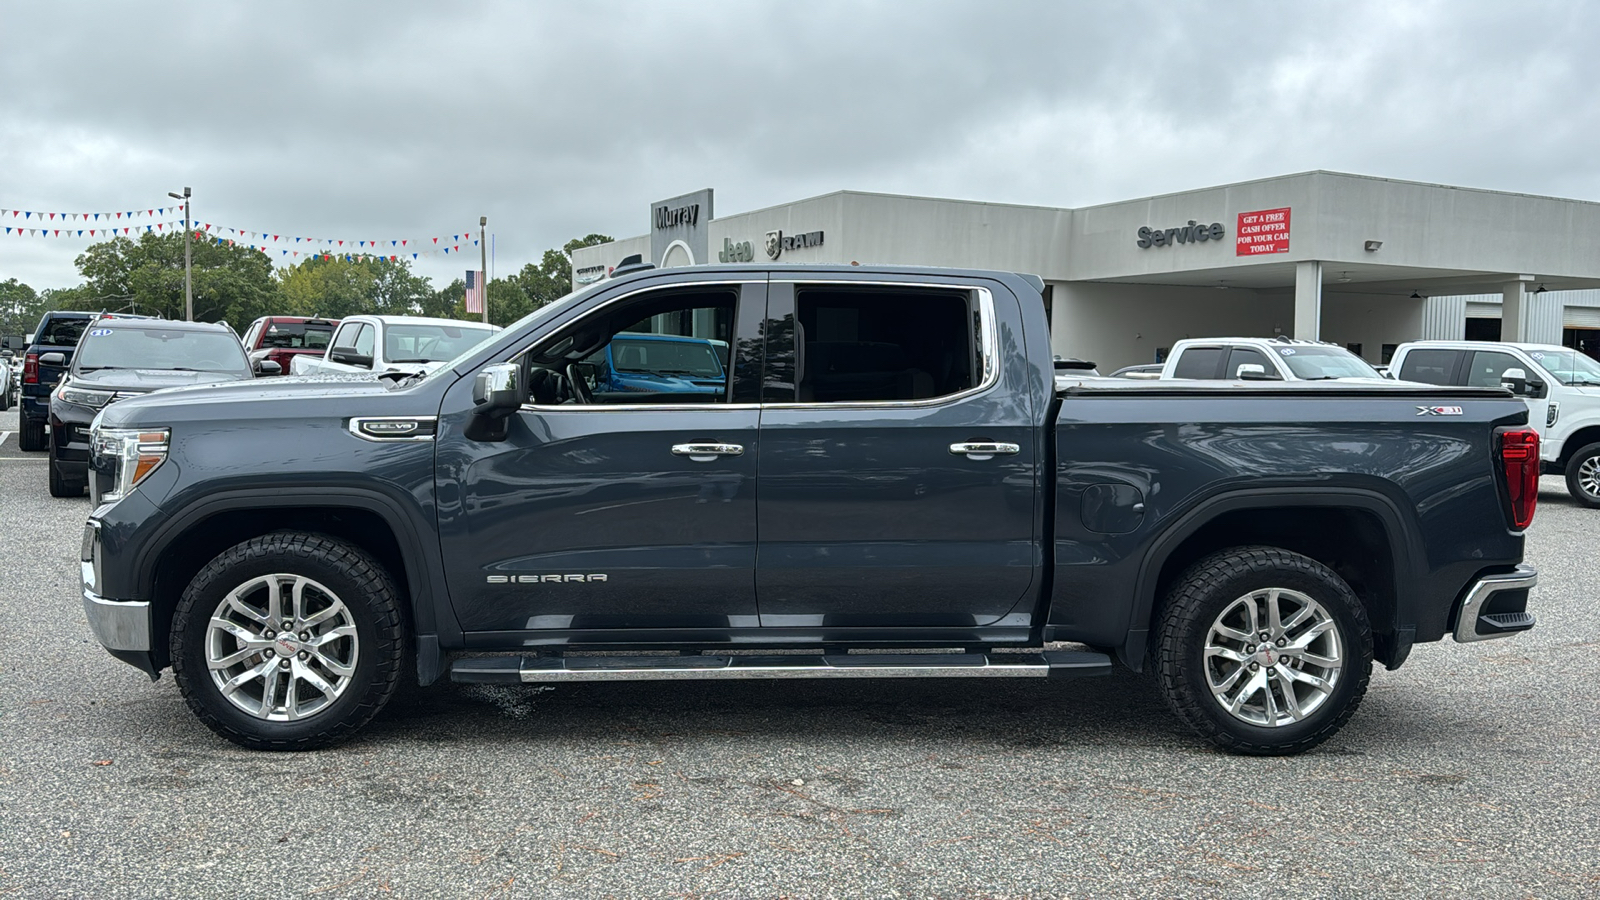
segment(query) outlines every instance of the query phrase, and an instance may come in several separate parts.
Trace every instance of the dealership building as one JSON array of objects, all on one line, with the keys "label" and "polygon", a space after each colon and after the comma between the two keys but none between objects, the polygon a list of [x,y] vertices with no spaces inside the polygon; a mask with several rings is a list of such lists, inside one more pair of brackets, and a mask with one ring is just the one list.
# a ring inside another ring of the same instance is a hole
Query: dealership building
[{"label": "dealership building", "polygon": [[842,191],[769,208],[716,217],[711,189],[649,204],[649,233],[573,252],[574,282],[589,284],[635,253],[661,267],[724,263],[915,265],[997,269],[1037,274],[1044,279],[1055,353],[1096,361],[1103,369],[1161,360],[1174,342],[1185,337],[1286,336],[1335,342],[1380,365],[1400,342],[1418,339],[1496,339],[1565,344],[1600,357],[1600,203],[1317,171],[1075,209],[1040,207]]}]

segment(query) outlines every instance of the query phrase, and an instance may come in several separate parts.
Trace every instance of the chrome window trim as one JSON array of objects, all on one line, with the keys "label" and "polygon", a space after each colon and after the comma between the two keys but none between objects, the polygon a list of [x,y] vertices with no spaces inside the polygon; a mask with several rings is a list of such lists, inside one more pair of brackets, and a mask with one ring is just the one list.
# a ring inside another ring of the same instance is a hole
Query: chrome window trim
[{"label": "chrome window trim", "polygon": [[984,376],[978,385],[956,393],[909,401],[783,402],[761,404],[766,409],[896,409],[937,407],[969,398],[990,391],[998,384],[1000,375],[998,333],[992,292],[987,288],[978,285],[929,282],[865,281],[845,279],[784,279],[770,284],[805,285],[840,285],[908,288],[929,288],[978,293],[980,340]]},{"label": "chrome window trim", "polygon": [[[388,443],[434,441],[437,435],[437,416],[368,416],[364,417],[352,417],[347,424],[347,430],[357,438],[376,443]],[[396,422],[394,421],[433,424],[433,431],[426,434],[383,437],[368,434],[360,430],[361,425],[373,422]]]},{"label": "chrome window trim", "polygon": [[[648,285],[610,299],[587,311],[586,315],[647,292],[683,288],[755,285],[827,285],[939,289],[978,293],[980,338],[983,366],[983,378],[977,386],[956,393],[912,401],[862,401],[811,403],[793,402],[767,403],[601,404],[563,404],[551,406],[526,403],[520,407],[520,411],[543,412],[581,410],[587,412],[663,410],[675,411],[731,409],[882,409],[931,408],[973,397],[992,389],[1000,382],[999,345],[993,296],[989,288],[977,285],[940,282],[890,281],[823,278],[811,279],[789,279],[755,281],[745,277],[722,280],[706,280],[659,285]],[[513,360],[535,345],[529,344],[527,348],[512,355]]]}]

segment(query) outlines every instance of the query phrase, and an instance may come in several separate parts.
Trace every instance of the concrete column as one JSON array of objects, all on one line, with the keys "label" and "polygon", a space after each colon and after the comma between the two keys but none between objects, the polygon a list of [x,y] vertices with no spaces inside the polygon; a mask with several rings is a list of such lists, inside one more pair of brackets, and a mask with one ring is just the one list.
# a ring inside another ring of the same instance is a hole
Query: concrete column
[{"label": "concrete column", "polygon": [[1505,282],[1502,288],[1501,341],[1522,342],[1527,340],[1529,305],[1525,287],[1534,279],[1529,275],[1518,275],[1514,281]]},{"label": "concrete column", "polygon": [[1298,262],[1296,268],[1293,338],[1311,340],[1320,340],[1320,322],[1322,302],[1322,263],[1318,259]]}]

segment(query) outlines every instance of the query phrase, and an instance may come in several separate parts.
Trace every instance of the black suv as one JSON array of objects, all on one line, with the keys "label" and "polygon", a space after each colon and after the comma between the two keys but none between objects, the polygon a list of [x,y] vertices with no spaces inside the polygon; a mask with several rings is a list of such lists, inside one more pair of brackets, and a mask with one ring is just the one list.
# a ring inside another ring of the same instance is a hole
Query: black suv
[{"label": "black suv", "polygon": [[[247,380],[255,374],[238,338],[226,325],[149,319],[101,318],[92,322],[83,334],[65,378],[49,398],[49,489],[53,497],[81,496],[87,485],[90,423],[108,402],[171,387]],[[64,360],[48,360],[49,353],[40,362],[61,365]]]}]

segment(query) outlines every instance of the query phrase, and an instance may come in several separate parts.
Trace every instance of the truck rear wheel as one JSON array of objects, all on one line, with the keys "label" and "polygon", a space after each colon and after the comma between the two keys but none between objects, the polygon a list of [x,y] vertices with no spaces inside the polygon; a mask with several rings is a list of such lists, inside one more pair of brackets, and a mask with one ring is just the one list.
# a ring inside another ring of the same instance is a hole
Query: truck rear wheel
[{"label": "truck rear wheel", "polygon": [[1589,508],[1600,508],[1600,443],[1592,443],[1581,448],[1570,457],[1565,469],[1565,478],[1570,495],[1580,504]]},{"label": "truck rear wheel", "polygon": [[1170,706],[1187,724],[1222,750],[1249,755],[1288,755],[1308,750],[1335,734],[1356,710],[1368,685],[1372,661],[1371,630],[1365,610],[1349,586],[1329,568],[1308,557],[1273,547],[1240,547],[1214,553],[1191,566],[1170,589],[1156,623],[1155,668]]},{"label": "truck rear wheel", "polygon": [[213,732],[251,749],[302,750],[324,747],[349,737],[373,718],[393,696],[403,673],[404,638],[398,591],[386,570],[357,546],[324,535],[284,532],[252,538],[218,555],[193,578],[175,609],[171,634],[173,669],[179,688],[191,709]]}]

